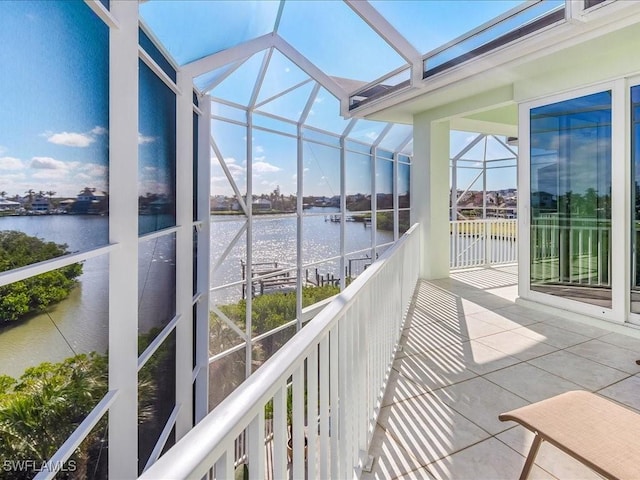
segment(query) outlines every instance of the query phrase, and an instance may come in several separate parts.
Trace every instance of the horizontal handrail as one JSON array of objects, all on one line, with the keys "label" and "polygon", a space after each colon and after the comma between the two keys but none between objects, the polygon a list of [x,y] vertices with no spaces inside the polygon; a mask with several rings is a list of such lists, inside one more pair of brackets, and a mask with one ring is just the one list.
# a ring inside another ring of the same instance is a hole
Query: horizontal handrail
[{"label": "horizontal handrail", "polygon": [[451,243],[450,269],[484,266],[503,265],[517,262],[517,219],[489,218],[488,219],[450,221]]},{"label": "horizontal handrail", "polygon": [[[360,452],[368,449],[404,318],[418,278],[419,258],[419,231],[415,225],[288,342],[142,475],[142,479],[156,479],[213,478],[212,468],[217,479],[232,477],[235,462],[234,445],[241,433],[248,447],[246,456],[251,478],[265,478],[265,407],[273,401],[273,478],[279,478],[286,470],[285,451],[282,443],[285,426],[286,397],[292,392],[292,409],[289,428],[293,437],[293,461],[291,465],[294,477],[307,470],[309,478],[330,476],[337,479],[352,475],[361,460]],[[303,453],[304,435],[309,435],[307,459]],[[329,455],[313,454],[319,449],[331,450]],[[292,387],[286,386],[293,377]]]}]

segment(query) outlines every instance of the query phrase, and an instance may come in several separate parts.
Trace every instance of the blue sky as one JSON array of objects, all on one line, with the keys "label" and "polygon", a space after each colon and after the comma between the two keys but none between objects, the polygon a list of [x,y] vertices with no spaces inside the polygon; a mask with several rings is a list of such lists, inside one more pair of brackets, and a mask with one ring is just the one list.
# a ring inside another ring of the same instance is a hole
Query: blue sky
[{"label": "blue sky", "polygon": [[[7,74],[0,75],[0,88],[4,95],[0,120],[0,189],[9,195],[24,195],[27,190],[56,191],[56,196],[73,197],[85,186],[108,190],[108,29],[83,2],[59,2],[1,1],[0,6],[0,63]],[[328,74],[369,81],[402,64],[403,60],[342,2],[286,2],[278,33]],[[143,17],[179,62],[183,63],[214,51],[271,31],[279,3],[270,1],[217,2],[153,0],[140,5]],[[372,2],[420,51],[431,48],[520,3],[512,0],[425,2],[393,0]],[[267,193],[278,187],[285,194],[296,192],[295,143],[273,134],[255,133],[253,147],[254,192]],[[167,176],[149,163],[151,156],[164,155],[167,144],[161,141],[163,126],[148,121],[154,109],[141,109],[140,143],[142,191],[164,192]],[[308,76],[282,55],[275,52],[257,102],[263,102],[282,90],[308,80]],[[331,156],[321,153],[305,162],[305,194],[317,195],[340,191]],[[215,90],[214,94],[246,105],[264,55],[258,53]],[[308,116],[307,125],[342,133],[348,122],[338,116],[338,101],[322,88]],[[232,137],[220,137],[220,150],[243,189],[246,160],[245,131],[235,129]],[[309,82],[285,96],[261,106],[260,110],[296,119],[302,111],[313,86]],[[372,122],[360,121],[351,133],[352,139],[372,141],[383,127]],[[370,189],[365,167],[356,168],[348,182],[349,194]],[[213,172],[214,193],[230,194],[218,170]],[[388,137],[388,147],[399,143],[407,133],[396,129]],[[212,33],[212,20],[217,27]]]},{"label": "blue sky", "polygon": [[[330,75],[366,80],[371,80],[403,64],[404,60],[384,42],[342,2],[303,2],[287,1],[277,32],[317,66]],[[517,1],[498,0],[488,1],[394,1],[371,2],[421,51],[430,50],[521,3]],[[253,192],[257,194],[268,193],[279,187],[283,194],[294,194],[296,189],[295,143],[282,136],[255,131],[253,142]],[[334,195],[340,192],[338,150],[316,144],[305,143],[303,150],[303,191],[305,195]],[[240,190],[245,193],[247,163],[246,158],[246,130],[242,127],[216,123],[212,132]],[[212,91],[213,96],[247,106],[266,53],[260,52],[249,59],[235,72]],[[276,51],[270,61],[263,84],[258,95],[258,103],[309,78],[306,74],[280,53]],[[314,102],[306,124],[340,134],[349,122],[339,117],[339,102],[323,88]],[[312,85],[308,83],[278,99],[258,107],[256,111],[264,111],[297,121],[309,97]],[[360,155],[350,153],[347,157],[347,193],[370,193],[370,168]],[[488,189],[515,188],[515,168],[491,170],[488,176]],[[350,137],[363,142],[373,142],[385,124],[361,120],[351,132]],[[213,194],[232,195],[232,190],[221,168],[214,160],[211,185]],[[396,147],[407,137],[407,126],[394,128],[380,146],[388,148]],[[214,105],[214,114],[240,121],[247,120],[241,110],[231,112],[227,106]],[[476,135],[463,132],[452,136],[452,155]],[[461,169],[459,173],[459,186],[465,188],[477,174],[477,170]],[[151,22],[171,37],[171,26],[152,16]],[[494,149],[493,158],[501,158],[510,154],[490,143],[489,159]],[[483,151],[474,149],[467,158],[482,159]],[[151,13],[155,2],[142,5],[143,16],[146,7]],[[201,85],[206,85],[215,74],[202,79]],[[250,2],[245,13],[249,14],[254,5]],[[482,183],[476,183],[473,189],[482,189]],[[380,177],[378,172],[377,184],[386,183]],[[163,1],[162,8],[170,8]]]},{"label": "blue sky", "polygon": [[0,77],[0,89],[3,93],[2,108],[0,112],[0,191],[7,191],[7,196],[24,195],[27,189],[58,192],[56,196],[75,196],[85,185],[100,190],[107,190],[108,64],[108,29],[82,2],[19,2],[1,1],[0,6],[0,63],[4,72]]}]

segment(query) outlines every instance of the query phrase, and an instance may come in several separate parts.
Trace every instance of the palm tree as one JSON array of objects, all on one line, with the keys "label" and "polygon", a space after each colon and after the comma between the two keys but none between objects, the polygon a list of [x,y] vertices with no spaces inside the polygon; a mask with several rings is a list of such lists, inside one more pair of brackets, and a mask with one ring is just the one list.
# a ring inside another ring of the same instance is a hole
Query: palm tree
[{"label": "palm tree", "polygon": [[[44,363],[26,370],[19,380],[4,378],[4,387],[0,393],[0,457],[21,460],[46,460],[50,458],[104,395],[108,389],[106,356],[93,354],[81,354],[67,359],[60,363]],[[95,450],[100,443],[102,428],[95,428],[76,451],[73,458],[76,463],[76,475],[80,473],[79,479],[85,477],[91,450]],[[31,478],[34,473],[25,471],[22,476],[14,476],[10,478]],[[105,421],[101,420],[99,427],[106,426]]]},{"label": "palm tree", "polygon": [[6,197],[7,193],[6,191],[0,191],[0,198],[4,198],[3,199]]},{"label": "palm tree", "polygon": [[28,200],[27,206],[30,208],[33,202],[35,191],[32,189],[30,189],[25,192],[27,194]]}]

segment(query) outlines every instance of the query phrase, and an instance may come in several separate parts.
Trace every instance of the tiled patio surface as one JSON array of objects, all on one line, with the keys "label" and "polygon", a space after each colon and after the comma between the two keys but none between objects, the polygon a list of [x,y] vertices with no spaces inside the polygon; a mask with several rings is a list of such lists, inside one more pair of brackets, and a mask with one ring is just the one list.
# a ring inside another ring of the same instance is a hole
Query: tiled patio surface
[{"label": "tiled patio surface", "polygon": [[[515,304],[517,276],[515,266],[499,269],[456,272],[447,280],[420,281],[402,340],[402,349],[396,359],[370,452],[374,457],[373,470],[361,477],[367,479],[402,479],[505,480],[518,478],[533,435],[522,427],[498,421],[498,414],[569,390],[580,389],[596,392],[640,411],[640,368],[635,362],[640,356],[640,339],[542,313]],[[597,479],[602,478],[547,443],[543,444],[530,479]]]}]

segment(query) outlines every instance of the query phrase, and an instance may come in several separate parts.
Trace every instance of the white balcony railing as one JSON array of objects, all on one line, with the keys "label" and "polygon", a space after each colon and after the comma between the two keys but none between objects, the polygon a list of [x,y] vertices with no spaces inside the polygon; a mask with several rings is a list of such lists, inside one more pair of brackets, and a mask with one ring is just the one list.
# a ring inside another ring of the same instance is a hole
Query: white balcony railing
[{"label": "white balcony railing", "polygon": [[[237,389],[143,474],[141,479],[233,479],[235,470],[246,463],[250,478],[341,478],[357,478],[366,458],[402,328],[419,273],[420,239],[415,224],[394,246],[387,251]],[[287,447],[289,432],[292,440],[292,461],[288,460]]]},{"label": "white balcony railing", "polygon": [[517,219],[486,219],[484,220],[476,220],[454,221],[450,222],[451,235],[450,264],[451,269],[465,268],[479,266],[502,265],[517,262]]}]

